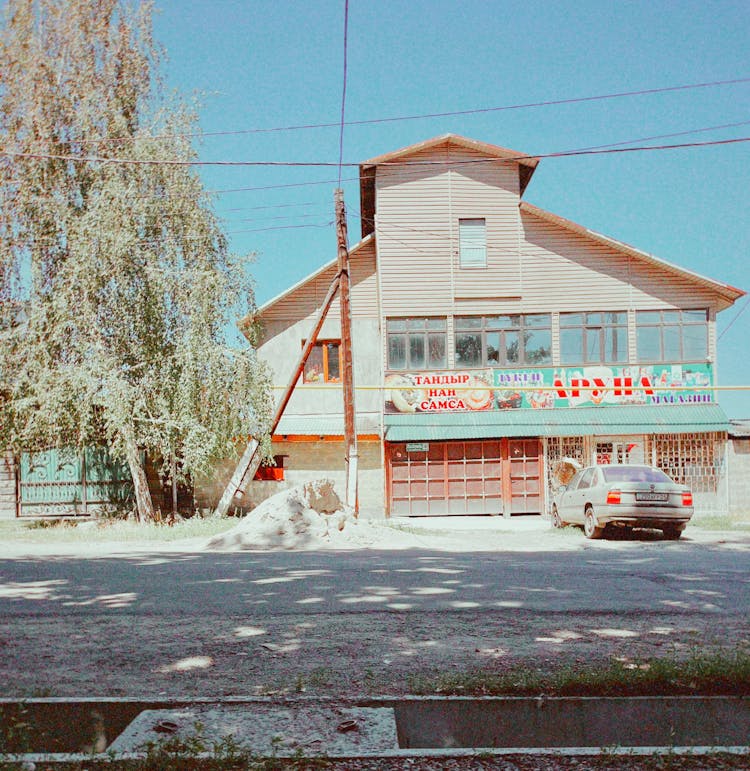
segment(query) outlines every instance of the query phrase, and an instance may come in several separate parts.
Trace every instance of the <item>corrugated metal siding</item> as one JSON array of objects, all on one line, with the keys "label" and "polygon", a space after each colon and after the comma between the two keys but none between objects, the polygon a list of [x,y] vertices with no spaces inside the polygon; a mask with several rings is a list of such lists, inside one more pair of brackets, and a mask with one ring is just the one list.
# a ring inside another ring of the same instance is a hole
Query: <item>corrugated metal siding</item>
[{"label": "corrugated metal siding", "polygon": [[[268,321],[305,319],[316,315],[328,291],[336,273],[336,266],[331,266],[316,277],[300,287],[282,300],[266,310],[263,314],[263,319]],[[351,271],[352,277],[351,304],[353,317],[378,317],[378,300],[375,247],[374,241],[361,247],[351,255]],[[335,298],[328,315],[339,317],[339,301]]]},{"label": "corrugated metal siding", "polygon": [[712,293],[698,286],[687,277],[681,278],[651,265],[647,265],[602,244],[595,243],[555,224],[522,211],[523,242],[522,246],[523,272],[522,288],[524,309],[577,310],[603,310],[648,309],[670,307],[714,307],[716,299]]},{"label": "corrugated metal siding", "polygon": [[729,420],[718,404],[703,405],[680,405],[657,407],[587,407],[540,410],[523,409],[491,412],[434,414],[427,417],[414,415],[388,415],[384,416],[387,441],[419,441],[528,436],[571,436],[605,434],[695,433],[725,431],[729,428]]}]

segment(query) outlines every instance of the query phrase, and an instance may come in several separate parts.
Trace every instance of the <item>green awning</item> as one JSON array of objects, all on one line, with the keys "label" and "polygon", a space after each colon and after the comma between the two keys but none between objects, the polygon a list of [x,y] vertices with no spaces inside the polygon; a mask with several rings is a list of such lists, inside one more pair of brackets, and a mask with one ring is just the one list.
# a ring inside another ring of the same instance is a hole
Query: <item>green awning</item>
[{"label": "green awning", "polygon": [[692,405],[617,406],[544,409],[515,409],[474,412],[394,414],[385,414],[386,440],[391,442],[452,440],[530,436],[628,435],[645,434],[723,432],[729,429],[729,420],[719,404],[699,404]]}]

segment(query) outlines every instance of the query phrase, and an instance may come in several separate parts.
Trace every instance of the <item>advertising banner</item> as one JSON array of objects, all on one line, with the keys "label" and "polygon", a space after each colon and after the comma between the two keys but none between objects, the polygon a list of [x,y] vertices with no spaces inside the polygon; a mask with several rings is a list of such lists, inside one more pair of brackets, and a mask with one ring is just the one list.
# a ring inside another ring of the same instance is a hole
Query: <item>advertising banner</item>
[{"label": "advertising banner", "polygon": [[712,391],[713,377],[711,364],[660,364],[643,366],[602,366],[559,368],[489,369],[478,371],[429,372],[388,374],[385,379],[385,411],[395,413],[476,411],[527,408],[540,409],[585,406],[709,403],[714,401]]}]

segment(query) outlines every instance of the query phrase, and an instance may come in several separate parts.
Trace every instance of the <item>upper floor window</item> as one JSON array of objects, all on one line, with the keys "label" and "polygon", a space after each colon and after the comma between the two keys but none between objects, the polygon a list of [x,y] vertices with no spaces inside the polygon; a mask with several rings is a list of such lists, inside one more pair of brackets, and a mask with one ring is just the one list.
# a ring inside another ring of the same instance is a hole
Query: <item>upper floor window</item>
[{"label": "upper floor window", "polygon": [[623,363],[628,361],[628,341],[627,312],[566,313],[560,313],[560,352],[561,364],[566,365],[608,363]]},{"label": "upper floor window", "polygon": [[536,366],[551,364],[551,314],[525,314],[527,315],[467,316],[455,317],[455,362],[457,368],[505,367],[518,366]]},{"label": "upper floor window", "polygon": [[388,370],[398,370],[446,369],[447,365],[446,345],[447,327],[446,318],[421,317],[423,318],[397,318],[387,319],[386,324]]},{"label": "upper floor window", "polygon": [[486,267],[487,263],[486,244],[486,219],[459,219],[459,264],[460,268]]},{"label": "upper floor window", "polygon": [[704,309],[699,310],[677,310],[637,311],[636,316],[637,338],[637,350],[638,360],[642,362],[676,362],[705,361],[708,357],[708,312]]},{"label": "upper floor window", "polygon": [[317,382],[336,383],[340,382],[342,368],[340,340],[318,340],[314,345],[305,364],[303,375],[303,383]]}]

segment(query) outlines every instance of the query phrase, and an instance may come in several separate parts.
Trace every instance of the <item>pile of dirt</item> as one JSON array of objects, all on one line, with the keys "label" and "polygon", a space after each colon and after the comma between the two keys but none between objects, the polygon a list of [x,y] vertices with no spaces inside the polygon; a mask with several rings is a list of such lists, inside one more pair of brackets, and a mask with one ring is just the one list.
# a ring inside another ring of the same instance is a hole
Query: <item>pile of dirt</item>
[{"label": "pile of dirt", "polygon": [[270,497],[249,513],[232,529],[211,539],[206,546],[210,549],[279,549],[283,550],[318,549],[332,546],[361,545],[369,539],[351,509],[343,504],[329,479],[319,479],[290,488]]}]

